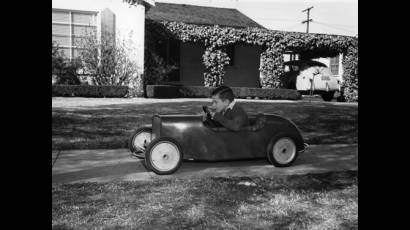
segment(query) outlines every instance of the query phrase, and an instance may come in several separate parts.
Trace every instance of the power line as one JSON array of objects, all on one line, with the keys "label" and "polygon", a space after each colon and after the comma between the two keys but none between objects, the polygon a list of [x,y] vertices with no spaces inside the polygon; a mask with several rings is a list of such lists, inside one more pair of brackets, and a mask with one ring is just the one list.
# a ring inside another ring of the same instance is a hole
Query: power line
[{"label": "power line", "polygon": [[357,32],[350,30],[339,28],[333,26],[329,26],[322,23],[313,22],[313,23],[328,27],[328,28],[337,29],[335,30],[340,30],[356,34]]},{"label": "power line", "polygon": [[316,23],[327,25],[331,26],[344,27],[350,27],[348,28],[355,27],[356,29],[356,26],[350,25],[333,24],[325,23],[324,22],[315,20]]},{"label": "power line", "polygon": [[310,13],[310,11],[313,7],[314,6],[310,7],[302,11],[303,12],[307,11],[307,20],[303,21],[302,20],[302,24],[307,23],[307,26],[306,33],[309,33],[309,22],[313,21],[311,20],[313,19],[309,19]]}]

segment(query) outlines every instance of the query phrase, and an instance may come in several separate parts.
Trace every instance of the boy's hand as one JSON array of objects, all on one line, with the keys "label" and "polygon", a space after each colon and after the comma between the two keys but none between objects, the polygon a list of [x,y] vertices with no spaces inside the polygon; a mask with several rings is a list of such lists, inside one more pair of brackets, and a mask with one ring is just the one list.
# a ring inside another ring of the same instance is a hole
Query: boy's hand
[{"label": "boy's hand", "polygon": [[204,112],[202,112],[202,120],[203,122],[207,120],[207,114]]}]

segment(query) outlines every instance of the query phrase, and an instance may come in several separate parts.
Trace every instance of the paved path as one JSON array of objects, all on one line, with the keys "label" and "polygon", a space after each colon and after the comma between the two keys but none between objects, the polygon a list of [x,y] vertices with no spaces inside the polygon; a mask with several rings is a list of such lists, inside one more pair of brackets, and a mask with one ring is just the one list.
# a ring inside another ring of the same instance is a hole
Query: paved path
[{"label": "paved path", "polygon": [[262,176],[292,174],[297,174],[316,173],[330,171],[357,170],[358,166],[358,153],[357,144],[338,144],[336,145],[313,145],[304,153],[300,154],[293,166],[285,168],[276,168],[272,165],[268,164],[266,160],[255,160],[224,162],[183,162],[178,171],[172,175],[160,176],[152,172],[148,172],[141,163],[140,160],[130,156],[128,149],[105,150],[84,150],[56,151],[52,153],[52,183],[61,183],[95,182],[148,180],[154,180],[170,178],[190,178],[220,176]]}]

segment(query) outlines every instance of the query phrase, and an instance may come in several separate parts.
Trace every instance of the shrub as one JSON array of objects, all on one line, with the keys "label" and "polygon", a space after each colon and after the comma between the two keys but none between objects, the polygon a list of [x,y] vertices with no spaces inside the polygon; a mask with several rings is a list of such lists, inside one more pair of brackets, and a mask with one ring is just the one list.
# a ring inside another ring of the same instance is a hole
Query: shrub
[{"label": "shrub", "polygon": [[[175,98],[179,97],[200,98],[205,98],[209,97],[212,91],[216,87],[193,86],[161,85],[147,85],[147,96],[152,98]],[[264,89],[258,88],[236,87],[231,87],[233,91],[236,98],[256,97],[260,98],[271,99],[298,100],[301,99],[301,94],[297,90],[287,89]]]},{"label": "shrub", "polygon": [[69,60],[63,53],[59,48],[58,44],[54,41],[52,41],[52,84],[60,84],[77,85],[81,84],[77,74],[77,71],[82,68],[81,60],[77,59]]},{"label": "shrub", "polygon": [[[109,33],[105,33],[101,40],[97,40],[94,36],[87,36],[77,42],[77,45],[82,48],[82,51],[78,54],[84,64],[84,73],[89,76],[93,85],[127,86],[134,83],[134,80],[139,77],[137,66],[131,56],[134,50],[130,41],[126,40],[115,39],[114,35]],[[135,87],[140,88],[140,85]]]},{"label": "shrub", "polygon": [[61,96],[65,97],[69,96],[84,97],[125,97],[128,92],[128,86],[106,86],[86,85],[52,85],[52,96]]},{"label": "shrub", "polygon": [[350,47],[346,56],[344,60],[343,61],[343,66],[344,64],[346,70],[345,71],[343,75],[344,80],[343,85],[344,91],[343,93],[346,100],[346,101],[351,102],[357,102],[358,100],[358,48],[357,44],[354,46]]}]

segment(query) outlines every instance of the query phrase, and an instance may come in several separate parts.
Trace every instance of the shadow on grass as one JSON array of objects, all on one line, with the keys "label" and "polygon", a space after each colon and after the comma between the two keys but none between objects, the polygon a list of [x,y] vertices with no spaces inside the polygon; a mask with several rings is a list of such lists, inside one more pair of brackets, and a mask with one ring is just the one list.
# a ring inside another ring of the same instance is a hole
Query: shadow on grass
[{"label": "shadow on grass", "polygon": [[[185,102],[156,103],[136,104],[124,104],[102,105],[90,107],[70,108],[53,108],[52,113],[52,140],[54,149],[79,149],[126,148],[128,139],[134,130],[144,124],[150,124],[152,115],[157,113],[162,114],[201,114],[202,111],[201,104],[196,101],[189,101]],[[335,105],[328,103],[312,103],[304,102],[294,103],[238,102],[250,113],[272,113],[281,115],[293,121],[299,128],[307,143],[312,144],[357,143],[357,106],[345,105]]]},{"label": "shadow on grass", "polygon": [[[180,180],[176,179],[145,182],[91,183],[53,185],[53,230],[65,223],[69,223],[66,229],[72,228],[95,228],[104,227],[110,229],[121,226],[142,229],[161,229],[165,226],[170,229],[185,229],[189,228],[200,229],[248,229],[252,228],[265,229],[309,229],[315,227],[323,230],[331,217],[336,229],[347,228],[357,228],[357,171],[347,171],[318,174],[272,177],[235,177],[223,178],[219,177],[190,180]],[[239,183],[244,181],[253,183],[253,186],[246,186]],[[346,217],[345,205],[352,207]]]}]

